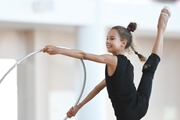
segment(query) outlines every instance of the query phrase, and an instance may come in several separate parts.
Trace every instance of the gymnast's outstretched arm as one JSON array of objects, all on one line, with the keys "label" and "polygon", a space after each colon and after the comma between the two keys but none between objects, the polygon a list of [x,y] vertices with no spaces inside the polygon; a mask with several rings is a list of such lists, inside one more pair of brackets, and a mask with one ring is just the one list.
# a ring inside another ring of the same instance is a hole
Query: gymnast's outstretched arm
[{"label": "gymnast's outstretched arm", "polygon": [[44,46],[46,47],[41,50],[41,51],[45,52],[51,55],[60,54],[68,56],[75,58],[81,59],[88,60],[100,63],[102,63],[112,66],[116,66],[117,62],[117,57],[113,55],[108,54],[98,55],[93,54],[84,52],[84,51],[72,49],[61,48],[51,45],[46,45],[48,46]]},{"label": "gymnast's outstretched arm", "polygon": [[158,29],[155,43],[154,42],[154,46],[152,52],[153,53],[157,54],[160,58],[162,57],[163,45],[164,33],[166,29],[167,23],[170,16],[170,12],[167,7],[164,7],[161,11],[158,21],[157,28]]},{"label": "gymnast's outstretched arm", "polygon": [[81,107],[82,107],[87,103],[99,93],[106,85],[105,79],[104,79],[96,86],[95,86],[93,90],[86,96],[84,100],[75,107],[72,107],[67,113],[67,117],[70,118],[73,116],[75,116],[77,112],[78,112]]}]

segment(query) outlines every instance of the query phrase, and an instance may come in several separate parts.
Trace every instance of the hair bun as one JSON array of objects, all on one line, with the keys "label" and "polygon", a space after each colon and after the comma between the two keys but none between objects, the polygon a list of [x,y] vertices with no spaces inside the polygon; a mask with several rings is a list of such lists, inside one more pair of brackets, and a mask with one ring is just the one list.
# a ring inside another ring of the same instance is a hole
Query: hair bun
[{"label": "hair bun", "polygon": [[138,25],[134,22],[132,22],[127,26],[127,30],[133,32],[136,30],[137,26]]}]

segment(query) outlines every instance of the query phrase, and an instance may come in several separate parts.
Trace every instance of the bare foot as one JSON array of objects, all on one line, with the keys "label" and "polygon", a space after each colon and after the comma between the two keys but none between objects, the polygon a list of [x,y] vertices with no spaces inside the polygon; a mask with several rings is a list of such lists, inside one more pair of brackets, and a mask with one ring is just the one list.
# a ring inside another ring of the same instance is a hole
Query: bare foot
[{"label": "bare foot", "polygon": [[167,24],[168,20],[171,15],[170,10],[169,11],[168,7],[164,7],[161,11],[159,18],[157,28],[159,29],[157,30],[162,30],[164,32],[166,29]]}]

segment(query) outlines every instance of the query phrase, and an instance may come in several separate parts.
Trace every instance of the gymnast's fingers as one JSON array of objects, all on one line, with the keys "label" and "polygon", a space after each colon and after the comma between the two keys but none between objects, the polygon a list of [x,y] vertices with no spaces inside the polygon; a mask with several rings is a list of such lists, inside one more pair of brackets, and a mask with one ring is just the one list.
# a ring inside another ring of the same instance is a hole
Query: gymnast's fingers
[{"label": "gymnast's fingers", "polygon": [[71,112],[69,112],[71,111],[67,112],[67,117],[70,118],[73,116]]},{"label": "gymnast's fingers", "polygon": [[45,52],[46,51],[46,47],[45,47],[41,49],[40,52]]},{"label": "gymnast's fingers", "polygon": [[69,111],[67,113],[68,118],[72,118],[70,117],[74,116],[73,111],[74,110],[72,106]]},{"label": "gymnast's fingers", "polygon": [[71,118],[72,116],[69,112],[66,114],[68,118]]},{"label": "gymnast's fingers", "polygon": [[46,46],[39,51],[41,52],[47,52],[48,48],[48,45]]},{"label": "gymnast's fingers", "polygon": [[51,54],[49,53],[53,50],[51,49],[55,46],[50,45],[46,45],[41,51],[45,53],[45,52]]}]

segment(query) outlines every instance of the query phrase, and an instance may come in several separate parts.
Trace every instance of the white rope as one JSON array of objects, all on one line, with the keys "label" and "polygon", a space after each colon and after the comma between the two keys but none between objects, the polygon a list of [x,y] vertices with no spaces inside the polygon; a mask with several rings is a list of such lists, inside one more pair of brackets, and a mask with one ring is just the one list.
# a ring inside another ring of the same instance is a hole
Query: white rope
[{"label": "white rope", "polygon": [[31,53],[26,56],[20,60],[15,63],[3,76],[0,80],[0,85],[1,83],[8,74],[19,64],[26,59],[33,55],[35,55],[35,54],[40,52],[40,50],[38,50],[36,51]]},{"label": "white rope", "polygon": [[[84,72],[84,80],[82,88],[79,96],[77,100],[74,105],[75,108],[78,104],[81,98],[85,87],[86,81],[86,70],[85,65],[82,59],[81,61],[83,66]],[[68,119],[67,115],[63,120],[67,120]]]},{"label": "white rope", "polygon": [[[86,69],[84,61],[81,59],[80,59],[83,67],[84,73],[84,79],[82,88],[79,96],[74,105],[74,107],[77,106],[81,98],[85,87],[86,81]],[[71,49],[66,47],[61,46],[57,46],[57,47],[67,49]],[[68,119],[67,115],[63,120],[67,120]]]},{"label": "white rope", "polygon": [[[29,54],[15,63],[3,76],[0,80],[0,85],[1,83],[8,74],[18,65],[23,61],[32,56],[42,51],[40,50],[36,50],[38,51],[35,51]],[[81,62],[83,67],[84,73],[84,79],[81,91],[79,96],[74,105],[74,107],[77,106],[81,98],[84,91],[85,86],[86,82],[86,69],[84,61],[81,59],[80,60]],[[57,47],[67,49],[71,49],[66,47],[61,46],[57,46]],[[69,117],[65,117],[64,120],[65,120]]]}]

